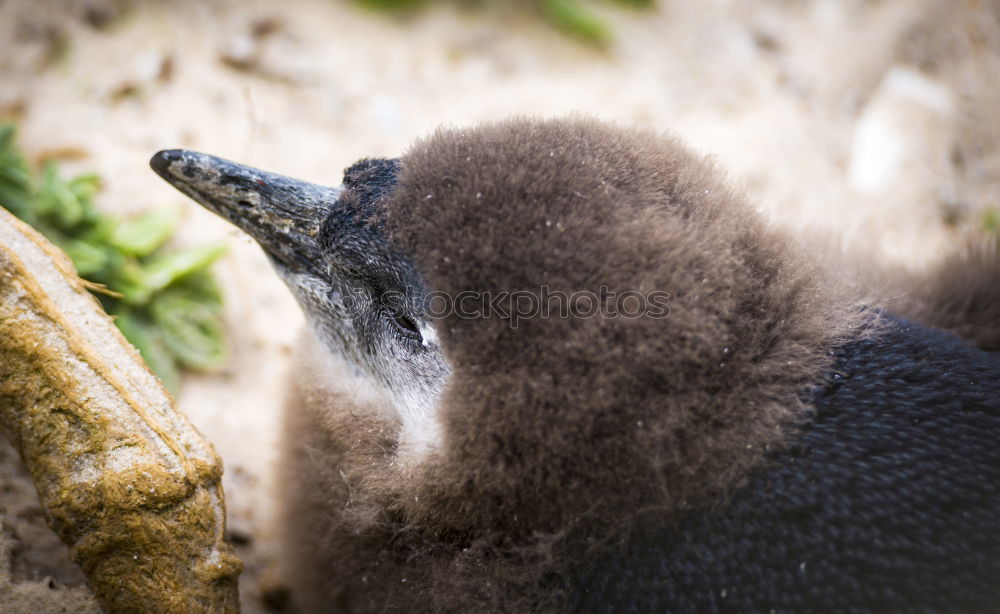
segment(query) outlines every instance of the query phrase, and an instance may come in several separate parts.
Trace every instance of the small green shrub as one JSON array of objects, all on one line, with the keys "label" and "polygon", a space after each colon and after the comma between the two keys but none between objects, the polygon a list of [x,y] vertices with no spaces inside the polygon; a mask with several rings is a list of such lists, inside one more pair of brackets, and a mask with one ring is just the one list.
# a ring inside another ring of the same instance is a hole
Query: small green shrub
[{"label": "small green shrub", "polygon": [[166,245],[178,223],[177,209],[154,209],[131,219],[120,219],[100,211],[92,201],[100,185],[97,175],[82,175],[64,181],[54,163],[47,163],[38,171],[33,170],[17,147],[15,126],[0,124],[0,205],[39,231],[68,254],[81,277],[87,280],[108,314],[170,390],[177,391],[181,367],[205,371],[220,368],[226,357],[224,334],[221,318],[222,296],[209,267],[226,251],[222,244],[179,250]]}]

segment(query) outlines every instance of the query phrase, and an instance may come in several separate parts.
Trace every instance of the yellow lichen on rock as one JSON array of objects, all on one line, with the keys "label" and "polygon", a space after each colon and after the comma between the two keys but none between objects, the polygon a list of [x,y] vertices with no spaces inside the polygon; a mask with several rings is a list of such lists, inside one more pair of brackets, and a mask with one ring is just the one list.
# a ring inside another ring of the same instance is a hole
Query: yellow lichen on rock
[{"label": "yellow lichen on rock", "polygon": [[80,282],[67,258],[37,233],[0,208],[0,425],[17,449],[34,480],[48,522],[68,546],[107,612],[238,612],[237,578],[242,565],[224,541],[225,509],[220,480],[223,467],[213,448],[174,407],[173,400]]}]

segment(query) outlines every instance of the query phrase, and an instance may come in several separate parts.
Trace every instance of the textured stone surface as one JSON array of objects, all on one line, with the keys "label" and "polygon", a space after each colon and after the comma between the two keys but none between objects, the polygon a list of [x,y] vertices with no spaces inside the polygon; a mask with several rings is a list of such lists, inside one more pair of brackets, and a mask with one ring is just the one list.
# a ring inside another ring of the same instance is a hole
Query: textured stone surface
[{"label": "textured stone surface", "polygon": [[104,609],[109,612],[238,612],[237,576],[242,566],[224,540],[225,510],[220,481],[223,466],[211,446],[175,408],[170,397],[84,287],[64,255],[27,226],[0,209],[0,423],[33,478],[47,523],[67,545],[88,579]]}]

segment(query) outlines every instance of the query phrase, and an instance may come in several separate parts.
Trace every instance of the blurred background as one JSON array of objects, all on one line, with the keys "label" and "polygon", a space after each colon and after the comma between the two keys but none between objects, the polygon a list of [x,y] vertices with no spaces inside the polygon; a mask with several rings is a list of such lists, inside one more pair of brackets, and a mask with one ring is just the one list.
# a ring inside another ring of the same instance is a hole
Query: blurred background
[{"label": "blurred background", "polygon": [[[216,446],[225,461],[230,533],[247,567],[241,582],[245,612],[293,611],[281,577],[273,531],[271,491],[285,370],[303,318],[257,246],[162,182],[146,165],[155,150],[178,147],[199,150],[319,183],[338,184],[343,169],[361,156],[398,156],[413,140],[443,124],[461,125],[515,114],[554,115],[581,113],[676,133],[700,151],[712,155],[772,221],[799,233],[810,228],[833,232],[842,248],[860,246],[888,262],[919,270],[970,232],[996,232],[1000,202],[1000,2],[993,0],[705,0],[699,2],[630,0],[365,0],[172,0],[0,0],[0,120],[18,128],[17,145],[29,174],[58,162],[60,177],[94,172],[99,178],[85,196],[102,212],[129,221],[165,208],[174,212],[169,250],[227,245],[212,269],[222,296],[218,315],[227,350],[201,372],[187,370],[174,384],[180,406]],[[72,590],[83,582],[57,541],[46,533],[34,496],[9,447],[0,450],[0,584],[40,583],[53,592]]]}]

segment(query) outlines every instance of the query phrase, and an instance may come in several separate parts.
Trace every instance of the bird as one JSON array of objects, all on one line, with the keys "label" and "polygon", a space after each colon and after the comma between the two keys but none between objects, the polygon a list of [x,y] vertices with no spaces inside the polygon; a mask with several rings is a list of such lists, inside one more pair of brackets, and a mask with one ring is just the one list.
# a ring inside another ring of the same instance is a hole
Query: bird
[{"label": "bird", "polygon": [[[286,563],[295,601],[306,612],[996,612],[1000,604],[1000,357],[989,344],[999,325],[965,301],[970,328],[934,321],[934,309],[912,309],[918,321],[870,299],[785,232],[770,226],[713,162],[666,133],[586,118],[514,118],[466,127],[439,128],[396,158],[366,158],[349,167],[337,188],[311,184],[193,151],[164,149],[151,159],[151,168],[179,190],[239,227],[259,243],[307,315],[284,411],[280,499]],[[995,296],[995,286],[984,282],[965,291]],[[978,269],[996,278],[997,258]]]}]

